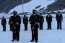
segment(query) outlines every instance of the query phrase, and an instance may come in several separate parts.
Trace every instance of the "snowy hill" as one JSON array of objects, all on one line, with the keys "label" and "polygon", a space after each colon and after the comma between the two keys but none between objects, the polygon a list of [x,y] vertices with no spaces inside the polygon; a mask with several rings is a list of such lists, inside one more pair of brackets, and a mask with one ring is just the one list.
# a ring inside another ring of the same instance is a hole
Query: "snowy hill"
[{"label": "snowy hill", "polygon": [[50,11],[61,10],[65,9],[65,0],[55,0],[55,2],[49,5],[48,5],[46,10]]},{"label": "snowy hill", "polygon": [[[7,12],[8,14],[9,10],[10,10],[17,6],[21,4],[24,4],[32,0],[0,0],[0,7],[1,5],[0,9],[0,13],[3,12]],[[23,2],[22,3],[22,1],[23,1]]]},{"label": "snowy hill", "polygon": [[[48,5],[56,1],[54,0],[48,0],[50,1],[46,0],[33,0],[23,5],[23,12],[30,12],[31,13],[33,9],[35,9],[36,6],[41,5],[41,7],[39,8],[41,8],[45,7],[46,9],[47,5]],[[16,6],[14,9],[10,10],[10,12],[9,13],[15,10],[20,13],[21,11],[22,13],[22,5],[18,5],[20,6]]]}]

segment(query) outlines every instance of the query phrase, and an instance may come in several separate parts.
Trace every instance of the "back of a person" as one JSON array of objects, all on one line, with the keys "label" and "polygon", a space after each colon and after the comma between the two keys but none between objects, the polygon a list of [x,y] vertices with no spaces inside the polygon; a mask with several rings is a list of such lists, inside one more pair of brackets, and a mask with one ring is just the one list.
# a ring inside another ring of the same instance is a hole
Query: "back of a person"
[{"label": "back of a person", "polygon": [[63,15],[59,14],[56,16],[56,20],[59,22],[63,21],[62,20],[62,16]]},{"label": "back of a person", "polygon": [[60,21],[62,21],[63,17],[61,13],[60,16]]},{"label": "back of a person", "polygon": [[59,18],[59,14],[56,14],[56,20],[60,19]]},{"label": "back of a person", "polygon": [[40,23],[43,23],[44,21],[44,20],[43,16],[40,16]]},{"label": "back of a person", "polygon": [[23,17],[23,23],[26,24],[28,23],[28,17]]},{"label": "back of a person", "polygon": [[2,25],[6,25],[6,19],[4,18],[2,18]]},{"label": "back of a person", "polygon": [[48,23],[49,21],[49,23],[52,22],[52,16],[51,15],[47,15],[46,19]]}]

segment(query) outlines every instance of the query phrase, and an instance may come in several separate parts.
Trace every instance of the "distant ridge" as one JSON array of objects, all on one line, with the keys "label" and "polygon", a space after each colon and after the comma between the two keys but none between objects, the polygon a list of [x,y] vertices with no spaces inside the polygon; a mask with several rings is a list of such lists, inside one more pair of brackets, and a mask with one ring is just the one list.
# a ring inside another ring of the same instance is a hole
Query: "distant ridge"
[{"label": "distant ridge", "polygon": [[0,0],[0,14],[2,12],[6,12],[6,13],[10,10],[18,5],[27,3],[28,2],[32,0],[23,0],[23,3],[22,0]]},{"label": "distant ridge", "polygon": [[53,3],[47,6],[46,10],[48,11],[52,11],[61,10],[65,9],[65,0],[58,0]]}]

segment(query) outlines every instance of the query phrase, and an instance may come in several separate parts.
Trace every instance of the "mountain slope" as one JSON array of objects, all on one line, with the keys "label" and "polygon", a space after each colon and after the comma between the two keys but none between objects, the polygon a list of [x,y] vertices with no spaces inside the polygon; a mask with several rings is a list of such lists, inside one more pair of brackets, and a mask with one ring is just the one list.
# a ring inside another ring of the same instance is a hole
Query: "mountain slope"
[{"label": "mountain slope", "polygon": [[53,3],[47,6],[46,10],[49,11],[61,10],[63,10],[65,7],[65,0],[58,0]]},{"label": "mountain slope", "polygon": [[23,3],[22,0],[0,0],[0,12],[7,12],[18,5],[27,3],[28,2],[32,0],[23,0]]}]

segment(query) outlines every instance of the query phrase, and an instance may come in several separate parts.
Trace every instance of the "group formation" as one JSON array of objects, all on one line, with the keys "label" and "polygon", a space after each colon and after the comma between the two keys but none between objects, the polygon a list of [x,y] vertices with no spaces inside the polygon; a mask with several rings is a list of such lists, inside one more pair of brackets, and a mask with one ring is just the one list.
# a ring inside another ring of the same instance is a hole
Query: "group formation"
[{"label": "group formation", "polygon": [[[28,18],[25,14],[23,18],[23,22],[25,29],[23,30],[27,31],[28,29],[28,21],[30,22],[31,28],[32,38],[31,42],[35,41],[37,43],[38,41],[38,28],[40,28],[40,30],[43,30],[44,17],[40,12],[40,15],[38,15],[36,10],[34,10],[33,9],[32,14],[29,19]],[[17,16],[17,12],[15,10],[13,14],[9,19],[10,31],[12,31],[13,35],[13,40],[12,41],[16,40],[19,41],[19,36],[20,28],[21,24],[20,26],[21,22],[21,18],[18,14]],[[56,15],[57,26],[58,27],[56,28],[61,30],[62,28],[62,23],[63,17],[61,13],[59,11]],[[48,26],[47,30],[51,30],[52,28],[51,29],[52,18],[52,14],[51,16],[49,12],[46,17],[47,26]],[[1,23],[3,27],[3,31],[6,31],[6,18],[4,16],[1,21]]]}]

